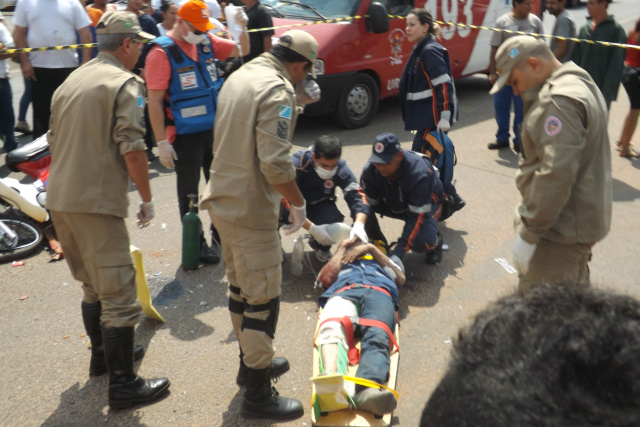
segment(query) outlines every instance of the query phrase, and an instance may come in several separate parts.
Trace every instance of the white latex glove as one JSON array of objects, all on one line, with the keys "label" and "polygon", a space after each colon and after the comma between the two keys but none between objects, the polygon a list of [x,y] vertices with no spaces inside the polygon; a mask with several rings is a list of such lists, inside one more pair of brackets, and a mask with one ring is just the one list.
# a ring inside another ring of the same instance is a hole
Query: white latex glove
[{"label": "white latex glove", "polygon": [[248,17],[244,10],[240,7],[236,7],[236,10],[234,15],[235,21],[237,24],[245,28],[248,22]]},{"label": "white latex glove", "polygon": [[285,231],[285,235],[289,235],[293,233],[299,229],[306,221],[306,200],[303,205],[304,206],[298,207],[291,205],[289,213],[289,217],[292,224],[285,225],[281,228]]},{"label": "white latex glove", "polygon": [[518,235],[514,243],[513,250],[513,260],[514,266],[520,275],[524,275],[529,271],[530,262],[537,245],[529,243],[525,241]]},{"label": "white latex glove", "polygon": [[157,143],[159,157],[160,163],[164,166],[169,169],[173,169],[175,167],[174,160],[178,160],[177,154],[171,144],[169,144],[167,140],[163,140]]},{"label": "white latex glove", "polygon": [[354,238],[354,236],[358,237],[362,242],[367,243],[368,243],[368,237],[364,229],[364,225],[362,223],[358,222],[354,222],[350,234],[350,240]]},{"label": "white latex glove", "polygon": [[149,222],[153,219],[155,215],[154,212],[154,208],[153,201],[148,202],[141,202],[139,205],[139,211],[137,214],[138,219],[137,224],[139,227],[143,227],[147,226]]},{"label": "white latex glove", "polygon": [[296,101],[298,105],[303,107],[309,104],[320,100],[321,94],[320,88],[317,83],[313,80],[308,80],[300,82],[296,86]]},{"label": "white latex glove", "polygon": [[437,130],[440,131],[446,132],[449,131],[451,126],[449,120],[445,119],[446,118],[441,118],[438,123],[437,126]]},{"label": "white latex glove", "polygon": [[328,235],[327,229],[328,225],[316,225],[314,224],[310,227],[309,232],[318,243],[324,246],[330,246],[335,243],[329,234]]}]

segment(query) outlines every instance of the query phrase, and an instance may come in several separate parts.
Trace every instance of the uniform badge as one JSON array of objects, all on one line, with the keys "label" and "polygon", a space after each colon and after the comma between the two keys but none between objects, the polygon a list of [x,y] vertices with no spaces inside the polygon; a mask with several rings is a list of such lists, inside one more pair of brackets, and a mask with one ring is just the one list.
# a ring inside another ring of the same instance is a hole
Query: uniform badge
[{"label": "uniform badge", "polygon": [[385,148],[384,144],[381,142],[376,142],[374,146],[374,151],[379,154],[383,152]]},{"label": "uniform badge", "polygon": [[545,133],[550,136],[554,136],[561,132],[562,127],[562,124],[560,120],[556,117],[554,116],[550,116],[546,118],[544,126]]},{"label": "uniform badge", "polygon": [[279,117],[289,120],[293,119],[292,118],[292,108],[289,106],[285,105],[281,105],[279,111]]},{"label": "uniform badge", "polygon": [[336,184],[332,181],[334,180],[325,180],[324,185],[325,189],[332,189],[335,185]]},{"label": "uniform badge", "polygon": [[144,98],[142,96],[138,96],[137,99],[137,104],[138,108],[143,108],[144,106]]},{"label": "uniform badge", "polygon": [[184,73],[179,73],[180,82],[182,89],[188,89],[197,88],[198,84],[195,72],[188,72]]},{"label": "uniform badge", "polygon": [[203,53],[210,53],[211,51],[211,50],[208,45],[203,45],[202,48]]},{"label": "uniform badge", "polygon": [[512,59],[518,56],[519,54],[519,53],[518,49],[514,47],[514,48],[509,51],[509,55]]}]

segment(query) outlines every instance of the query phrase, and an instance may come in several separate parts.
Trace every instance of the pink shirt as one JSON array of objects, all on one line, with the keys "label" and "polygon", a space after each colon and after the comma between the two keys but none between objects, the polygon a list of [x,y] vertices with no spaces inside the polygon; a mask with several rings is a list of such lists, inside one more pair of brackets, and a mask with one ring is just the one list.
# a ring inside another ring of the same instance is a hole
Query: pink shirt
[{"label": "pink shirt", "polygon": [[[146,85],[149,90],[168,90],[171,76],[171,65],[165,51],[158,46],[154,46],[149,52],[145,62],[146,77]],[[222,60],[226,60],[236,45],[234,41],[225,39],[206,33],[210,40],[213,51],[216,59]],[[194,61],[198,61],[198,55],[197,46],[183,41],[179,41],[172,37],[172,31],[166,34],[173,39],[182,52]],[[168,142],[172,144],[175,139],[176,133],[174,126],[167,126],[165,132]],[[165,108],[165,113],[169,118],[173,118],[169,108]],[[169,100],[169,92],[165,92],[165,100]]]}]

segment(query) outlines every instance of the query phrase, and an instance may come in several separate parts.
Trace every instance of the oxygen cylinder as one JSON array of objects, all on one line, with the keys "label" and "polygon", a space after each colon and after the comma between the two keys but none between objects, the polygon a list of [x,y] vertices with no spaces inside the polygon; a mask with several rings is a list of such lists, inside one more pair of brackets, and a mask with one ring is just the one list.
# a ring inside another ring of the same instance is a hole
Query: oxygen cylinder
[{"label": "oxygen cylinder", "polygon": [[186,270],[194,270],[198,268],[200,251],[200,236],[202,232],[202,225],[197,213],[198,206],[196,202],[197,195],[191,194],[187,196],[189,199],[189,211],[183,218],[183,230],[182,253],[182,268]]}]

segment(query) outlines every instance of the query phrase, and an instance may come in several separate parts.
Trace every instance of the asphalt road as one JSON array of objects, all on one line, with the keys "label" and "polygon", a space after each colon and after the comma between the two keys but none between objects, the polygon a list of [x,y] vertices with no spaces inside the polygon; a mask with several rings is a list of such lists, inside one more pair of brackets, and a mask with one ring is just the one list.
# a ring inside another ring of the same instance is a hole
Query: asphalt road
[{"label": "asphalt road", "polygon": [[[154,304],[167,323],[160,323],[144,318],[137,327],[136,341],[148,350],[142,362],[135,365],[140,376],[166,376],[172,380],[171,394],[156,404],[113,412],[107,405],[106,378],[90,379],[87,372],[90,354],[80,314],[81,291],[64,262],[50,262],[45,250],[25,260],[25,266],[0,265],[0,426],[229,426],[252,425],[306,426],[310,424],[312,342],[320,290],[313,287],[314,273],[309,267],[301,277],[292,277],[290,258],[293,236],[283,237],[285,255],[281,313],[275,342],[277,354],[289,358],[292,368],[276,385],[282,396],[299,398],[308,410],[302,419],[287,423],[246,420],[238,415],[243,392],[235,384],[238,348],[227,313],[226,281],[221,266],[203,267],[191,273],[180,269],[181,234],[175,195],[175,176],[155,161],[150,166],[157,215],[150,227],[138,230],[132,217],[128,222],[132,243],[142,249]],[[398,382],[399,405],[393,419],[394,425],[418,426],[421,410],[447,366],[452,337],[488,303],[515,289],[517,279],[495,260],[510,259],[514,209],[519,199],[514,180],[518,157],[512,151],[490,151],[485,148],[495,133],[492,104],[485,79],[477,76],[457,82],[461,120],[449,133],[457,149],[456,186],[469,205],[441,226],[449,248],[439,266],[426,266],[420,254],[407,254],[405,262],[409,280],[400,292],[401,352]],[[640,159],[621,159],[612,147],[614,186],[613,224],[610,234],[595,247],[591,269],[594,286],[638,296],[640,226],[635,221],[640,215]],[[375,121],[364,129],[347,131],[337,127],[327,118],[302,118],[297,127],[294,150],[308,146],[318,135],[328,133],[338,135],[345,145],[344,157],[358,176],[369,155],[372,138],[384,130],[398,134],[405,148],[409,148],[412,135],[402,130],[397,99],[383,101]],[[613,103],[609,123],[610,141],[616,141],[630,104],[622,88],[617,101]],[[400,234],[401,224],[386,218],[382,220],[383,230],[392,240]],[[640,6],[629,0],[618,5],[633,10],[623,15],[637,18]],[[19,74],[11,73],[16,99],[21,92]],[[140,201],[133,187],[129,197],[133,207]],[[308,248],[315,272],[321,267]],[[200,215],[205,225],[209,223],[206,212]],[[7,176],[7,170],[0,167],[0,176]],[[640,146],[640,133],[632,141]]]}]

